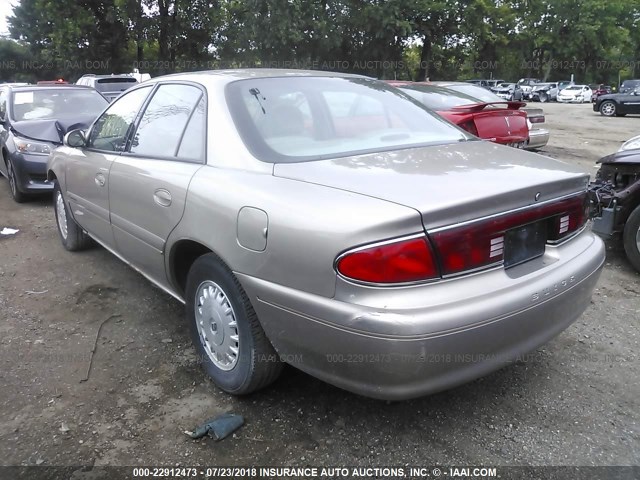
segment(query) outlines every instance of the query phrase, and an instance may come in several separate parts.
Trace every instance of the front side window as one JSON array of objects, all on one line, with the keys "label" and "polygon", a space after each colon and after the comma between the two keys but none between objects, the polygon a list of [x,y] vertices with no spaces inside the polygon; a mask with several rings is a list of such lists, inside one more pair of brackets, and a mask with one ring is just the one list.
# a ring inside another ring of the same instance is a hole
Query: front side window
[{"label": "front side window", "polygon": [[[140,122],[131,144],[130,152],[139,155],[149,157],[176,157],[186,128],[203,96],[202,90],[194,86],[178,84],[166,84],[159,87],[148,104]],[[192,128],[201,128],[201,126],[196,126]]]},{"label": "front side window", "polygon": [[284,77],[237,80],[226,87],[226,99],[236,127],[245,144],[255,157],[269,163],[309,161],[442,143],[465,141],[471,138],[444,120],[398,90],[381,82],[365,78],[319,77]]},{"label": "front side window", "polygon": [[100,150],[120,152],[124,150],[127,136],[134,123],[135,119],[145,100],[151,90],[151,86],[147,86],[125,94],[117,99],[103,114],[96,122],[90,134],[88,143],[89,147]]}]

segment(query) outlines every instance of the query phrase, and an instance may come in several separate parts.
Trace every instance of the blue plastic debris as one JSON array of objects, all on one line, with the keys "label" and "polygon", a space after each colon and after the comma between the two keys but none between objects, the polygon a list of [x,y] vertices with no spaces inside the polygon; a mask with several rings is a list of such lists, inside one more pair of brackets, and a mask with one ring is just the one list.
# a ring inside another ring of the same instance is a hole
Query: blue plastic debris
[{"label": "blue plastic debris", "polygon": [[217,441],[224,439],[238,429],[244,424],[244,419],[242,415],[226,413],[214,418],[209,419],[195,428],[193,432],[187,431],[183,432],[193,439],[201,438],[207,435]]}]

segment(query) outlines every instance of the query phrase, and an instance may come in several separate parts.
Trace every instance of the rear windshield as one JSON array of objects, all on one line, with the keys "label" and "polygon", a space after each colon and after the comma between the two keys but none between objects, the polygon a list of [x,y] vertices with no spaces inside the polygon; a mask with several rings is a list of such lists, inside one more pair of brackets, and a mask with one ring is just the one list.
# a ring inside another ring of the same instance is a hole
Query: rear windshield
[{"label": "rear windshield", "polygon": [[98,115],[108,104],[107,100],[94,90],[86,89],[59,88],[55,89],[40,88],[36,90],[21,90],[13,92],[11,104],[12,119],[15,121],[60,119],[76,117],[86,115]]},{"label": "rear windshield", "polygon": [[477,99],[475,103],[482,102],[504,102],[504,100],[485,88],[468,84],[470,85],[443,85],[447,88],[474,98]]},{"label": "rear windshield", "polygon": [[261,161],[276,163],[310,161],[443,143],[464,141],[472,138],[400,91],[379,81],[363,78],[296,77],[292,78],[266,78],[241,80],[228,84],[226,91],[226,99],[236,126],[247,148]]},{"label": "rear windshield", "polygon": [[[402,86],[401,88],[403,91],[429,108],[435,110],[448,110],[457,106],[484,103],[477,98],[442,87],[420,85]],[[498,97],[498,101],[503,102],[504,100]]]},{"label": "rear windshield", "polygon": [[99,92],[113,92],[124,91],[138,83],[135,78],[128,78],[109,78],[97,79],[95,87]]}]

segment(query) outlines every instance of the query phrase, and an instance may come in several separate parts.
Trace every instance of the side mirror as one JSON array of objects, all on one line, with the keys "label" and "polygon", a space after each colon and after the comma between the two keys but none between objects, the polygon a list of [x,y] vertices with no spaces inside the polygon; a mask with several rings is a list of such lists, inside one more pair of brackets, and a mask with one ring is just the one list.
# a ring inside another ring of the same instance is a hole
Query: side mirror
[{"label": "side mirror", "polygon": [[75,148],[81,148],[86,146],[87,142],[85,135],[83,131],[78,129],[79,130],[73,130],[67,133],[64,137],[63,141],[64,145]]}]

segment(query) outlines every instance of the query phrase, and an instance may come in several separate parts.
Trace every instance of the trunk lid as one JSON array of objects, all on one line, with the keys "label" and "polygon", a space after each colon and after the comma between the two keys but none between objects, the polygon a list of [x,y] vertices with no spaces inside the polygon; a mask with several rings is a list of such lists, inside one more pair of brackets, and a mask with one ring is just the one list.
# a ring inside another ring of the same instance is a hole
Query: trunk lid
[{"label": "trunk lid", "polygon": [[574,166],[543,156],[483,141],[469,141],[464,143],[417,148],[309,162],[275,164],[273,174],[278,177],[322,185],[380,199],[409,207],[421,212],[425,229],[441,227],[539,203],[576,192],[585,191],[589,176]]}]

